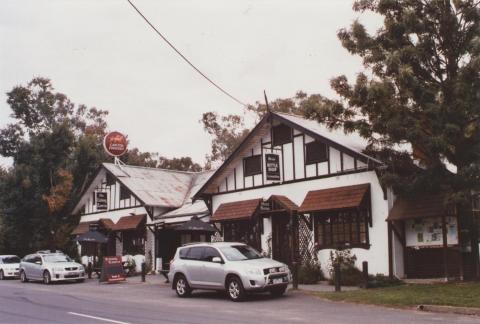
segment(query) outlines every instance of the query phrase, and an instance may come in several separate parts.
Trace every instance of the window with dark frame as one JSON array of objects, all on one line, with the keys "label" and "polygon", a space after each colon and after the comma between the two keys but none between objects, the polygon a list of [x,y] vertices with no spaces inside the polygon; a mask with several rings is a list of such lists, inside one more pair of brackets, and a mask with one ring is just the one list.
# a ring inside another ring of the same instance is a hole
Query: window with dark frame
[{"label": "window with dark frame", "polygon": [[261,155],[255,155],[248,157],[244,158],[244,177],[251,176],[262,173],[262,159]]},{"label": "window with dark frame", "polygon": [[275,126],[272,129],[273,142],[273,146],[278,146],[292,142],[292,128],[284,124],[279,124],[281,125]]},{"label": "window with dark frame", "polygon": [[312,141],[314,142],[306,143],[305,146],[305,164],[310,164],[324,162],[328,161],[328,147],[325,143],[318,141]]},{"label": "window with dark frame", "polygon": [[120,188],[120,200],[129,199],[130,199],[131,193],[125,186],[121,185]]},{"label": "window with dark frame", "polygon": [[337,211],[333,211],[315,214],[315,219],[316,235],[315,239],[320,249],[325,248],[336,248],[340,247],[345,248],[354,247],[369,248],[368,223],[368,211],[365,209],[360,210],[354,209],[346,209],[348,210]]}]

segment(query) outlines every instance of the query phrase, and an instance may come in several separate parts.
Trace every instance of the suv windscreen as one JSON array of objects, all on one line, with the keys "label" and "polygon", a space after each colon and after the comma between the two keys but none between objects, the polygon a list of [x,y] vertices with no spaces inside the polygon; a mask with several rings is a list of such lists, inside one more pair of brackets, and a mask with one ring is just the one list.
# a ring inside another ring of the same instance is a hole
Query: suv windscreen
[{"label": "suv windscreen", "polygon": [[68,256],[64,255],[45,255],[43,256],[44,262],[49,263],[66,262],[70,262],[72,261]]},{"label": "suv windscreen", "polygon": [[220,250],[229,261],[239,261],[255,259],[264,258],[258,252],[249,246],[245,245],[232,245],[234,246],[221,247]]},{"label": "suv windscreen", "polygon": [[4,260],[2,260],[4,264],[11,264],[20,263],[20,258],[15,256],[11,257],[6,257],[2,259]]}]

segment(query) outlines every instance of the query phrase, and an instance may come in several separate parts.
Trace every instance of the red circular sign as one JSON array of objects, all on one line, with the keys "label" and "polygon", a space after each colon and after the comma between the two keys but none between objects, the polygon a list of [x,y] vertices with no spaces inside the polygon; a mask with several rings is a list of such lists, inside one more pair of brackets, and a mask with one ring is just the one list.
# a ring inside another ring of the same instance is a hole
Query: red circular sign
[{"label": "red circular sign", "polygon": [[112,156],[120,156],[124,154],[127,150],[127,140],[125,136],[119,132],[116,131],[108,133],[104,138],[103,142],[104,148],[107,153]]}]

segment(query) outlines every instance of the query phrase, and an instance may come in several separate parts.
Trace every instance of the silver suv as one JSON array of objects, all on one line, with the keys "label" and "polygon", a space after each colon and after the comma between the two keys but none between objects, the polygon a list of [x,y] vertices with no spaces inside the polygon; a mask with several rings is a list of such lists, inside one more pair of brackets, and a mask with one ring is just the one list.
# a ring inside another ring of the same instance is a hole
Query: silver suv
[{"label": "silver suv", "polygon": [[170,264],[169,279],[172,283],[172,287],[179,297],[186,297],[190,295],[193,289],[205,289],[225,291],[231,300],[236,301],[243,300],[247,292],[261,292],[268,291],[274,296],[280,296],[285,292],[291,279],[291,274],[287,265],[264,257],[251,247],[242,243],[218,242],[220,243],[198,243],[188,245],[178,248],[174,257]]}]

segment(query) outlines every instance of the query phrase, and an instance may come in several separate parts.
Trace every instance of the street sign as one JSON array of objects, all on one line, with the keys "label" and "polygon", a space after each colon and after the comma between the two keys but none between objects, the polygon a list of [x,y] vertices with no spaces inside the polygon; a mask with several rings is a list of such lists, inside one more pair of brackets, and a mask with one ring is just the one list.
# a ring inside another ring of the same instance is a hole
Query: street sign
[{"label": "street sign", "polygon": [[122,256],[115,256],[111,257],[103,257],[103,264],[100,278],[100,282],[105,282],[109,283],[122,281],[126,281],[126,276],[123,267],[122,260]]}]

